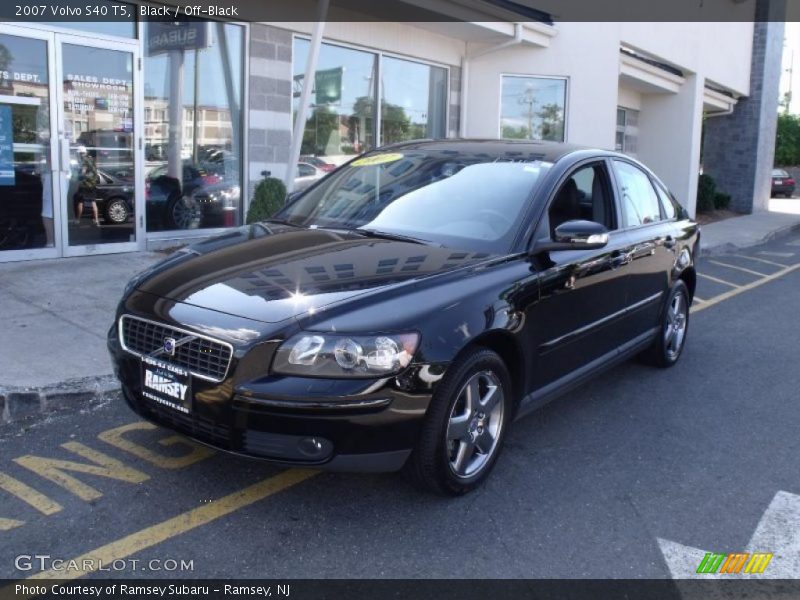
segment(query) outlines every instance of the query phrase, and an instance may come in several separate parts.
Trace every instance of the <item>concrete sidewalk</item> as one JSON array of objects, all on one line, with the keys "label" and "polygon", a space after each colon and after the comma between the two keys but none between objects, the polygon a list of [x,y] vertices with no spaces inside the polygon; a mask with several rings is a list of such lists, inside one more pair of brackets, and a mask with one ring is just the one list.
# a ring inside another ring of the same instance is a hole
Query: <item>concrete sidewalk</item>
[{"label": "concrete sidewalk", "polygon": [[[0,420],[17,420],[21,414],[47,410],[49,402],[65,404],[64,398],[92,396],[116,388],[106,347],[106,336],[114,315],[116,305],[128,280],[135,274],[163,258],[162,253],[143,252],[0,264],[0,312],[4,317],[5,326],[0,349]],[[800,228],[800,214],[767,212],[733,218],[703,226],[701,243],[704,254],[716,254],[758,244]],[[27,408],[12,405],[11,398],[27,398]]]},{"label": "concrete sidewalk", "polygon": [[[749,215],[745,215],[703,225],[701,235],[701,255],[712,255],[735,251],[742,248],[751,247],[800,229],[800,198],[794,198],[784,202],[796,203],[797,214],[790,212],[763,211]],[[790,207],[785,210],[794,209]]]}]

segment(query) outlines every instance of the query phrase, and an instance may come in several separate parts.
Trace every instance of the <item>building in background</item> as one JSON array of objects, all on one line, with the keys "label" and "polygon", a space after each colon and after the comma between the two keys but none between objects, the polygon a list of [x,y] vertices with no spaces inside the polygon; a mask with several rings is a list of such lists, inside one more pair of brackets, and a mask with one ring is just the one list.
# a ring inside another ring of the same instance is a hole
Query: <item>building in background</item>
[{"label": "building in background", "polygon": [[[753,23],[766,0],[706,0],[726,4],[736,20],[710,23],[552,22],[549,16],[514,3],[439,3],[439,12],[459,12],[461,21],[410,23],[334,20],[324,24],[314,72],[306,72],[317,28],[310,22],[235,23],[218,21],[114,23],[0,24],[0,125],[9,128],[8,166],[0,180],[8,193],[0,211],[0,261],[128,251],[161,246],[220,232],[242,223],[255,185],[266,172],[291,182],[296,174],[292,154],[337,165],[377,146],[418,138],[465,137],[553,140],[613,149],[636,156],[652,167],[693,215],[705,122],[705,172],[715,172],[740,211],[759,209],[766,200],[763,184],[768,182],[780,70],[781,22]],[[101,222],[92,223],[91,210],[79,212],[78,176],[89,160],[100,172]],[[295,120],[301,118],[301,136],[293,148]]]}]

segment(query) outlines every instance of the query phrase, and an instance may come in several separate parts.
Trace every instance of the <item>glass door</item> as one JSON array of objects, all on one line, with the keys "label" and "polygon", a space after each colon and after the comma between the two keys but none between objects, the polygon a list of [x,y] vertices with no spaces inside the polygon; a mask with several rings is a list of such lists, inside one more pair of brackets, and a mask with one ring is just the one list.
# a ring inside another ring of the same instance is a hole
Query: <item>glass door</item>
[{"label": "glass door", "polygon": [[56,100],[50,85],[55,78],[55,69],[51,51],[53,34],[4,24],[0,24],[0,261],[59,257],[61,240],[55,217],[58,208],[57,171],[54,145],[50,143],[54,137]]},{"label": "glass door", "polygon": [[62,247],[64,256],[130,251],[143,248],[143,178],[140,147],[141,133],[134,92],[139,87],[138,48],[121,42],[98,41],[78,36],[56,34],[57,92],[60,98],[57,120],[58,125],[61,214]]}]

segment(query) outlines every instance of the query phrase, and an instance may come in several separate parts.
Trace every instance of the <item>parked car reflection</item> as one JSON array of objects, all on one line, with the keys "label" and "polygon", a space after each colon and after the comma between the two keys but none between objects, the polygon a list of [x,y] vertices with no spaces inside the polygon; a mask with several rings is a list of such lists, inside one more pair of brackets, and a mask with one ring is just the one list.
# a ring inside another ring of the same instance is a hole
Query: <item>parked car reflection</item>
[{"label": "parked car reflection", "polygon": [[145,181],[147,225],[148,231],[153,231],[223,226],[235,224],[236,212],[239,208],[240,190],[237,184],[227,181],[209,165],[186,163],[182,165],[182,181],[168,175],[167,165],[163,165],[151,171]]}]

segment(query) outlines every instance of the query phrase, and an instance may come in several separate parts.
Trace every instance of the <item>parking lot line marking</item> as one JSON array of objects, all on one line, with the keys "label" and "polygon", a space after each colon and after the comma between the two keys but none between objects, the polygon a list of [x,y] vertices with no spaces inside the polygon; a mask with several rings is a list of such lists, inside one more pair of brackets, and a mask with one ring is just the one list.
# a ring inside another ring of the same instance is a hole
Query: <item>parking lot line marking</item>
[{"label": "parking lot line marking", "polygon": [[[72,559],[82,566],[84,560],[93,559],[95,568],[85,571],[43,571],[28,578],[33,580],[44,579],[54,580],[79,578],[92,572],[101,563],[107,565],[118,559],[122,559],[234,512],[291,487],[316,475],[319,471],[299,469],[289,469],[264,480],[154,525],[150,526]],[[0,589],[0,597],[4,590]]]},{"label": "parking lot line marking", "polygon": [[44,515],[51,515],[61,511],[63,507],[40,492],[20,481],[3,473],[0,473],[0,490],[4,490],[13,495],[34,508]]},{"label": "parking lot line marking", "polygon": [[800,263],[788,267],[777,272],[747,284],[725,292],[711,299],[692,310],[693,313],[698,312],[725,300],[744,292],[760,286],[798,269],[800,269]]},{"label": "parking lot line marking", "polygon": [[783,268],[787,266],[787,265],[773,261],[756,257],[749,256],[745,255],[734,255],[740,258],[742,258],[759,262]]},{"label": "parking lot line marking", "polygon": [[4,518],[0,518],[0,531],[7,531],[14,528],[21,526],[26,522],[13,519]]},{"label": "parking lot line marking", "polygon": [[800,246],[800,240],[793,240],[795,241],[787,242],[786,245],[789,246]]},{"label": "parking lot line marking", "polygon": [[102,492],[72,476],[68,472],[74,472],[109,478],[134,484],[148,480],[151,476],[126,465],[120,461],[77,442],[66,442],[60,446],[96,464],[83,463],[46,457],[27,455],[13,459],[18,464],[64,488],[86,502],[102,497]]},{"label": "parking lot line marking", "polygon": [[709,260],[708,262],[715,265],[737,270],[760,277],[767,276],[768,274],[749,269],[735,265],[730,264],[712,260]]},{"label": "parking lot line marking", "polygon": [[[796,255],[792,252],[785,252],[763,251],[759,251],[758,254],[769,256],[774,256],[788,258]],[[786,245],[800,245],[800,244],[791,243]]]},{"label": "parking lot line marking", "polygon": [[732,283],[706,274],[699,272],[698,271],[697,275],[706,279],[722,284],[735,288],[742,287],[737,284]]},{"label": "parking lot line marking", "polygon": [[707,300],[699,297],[698,296],[694,296],[692,300],[700,303],[704,303],[708,301]]}]

